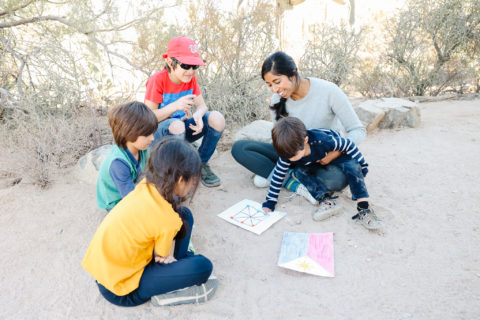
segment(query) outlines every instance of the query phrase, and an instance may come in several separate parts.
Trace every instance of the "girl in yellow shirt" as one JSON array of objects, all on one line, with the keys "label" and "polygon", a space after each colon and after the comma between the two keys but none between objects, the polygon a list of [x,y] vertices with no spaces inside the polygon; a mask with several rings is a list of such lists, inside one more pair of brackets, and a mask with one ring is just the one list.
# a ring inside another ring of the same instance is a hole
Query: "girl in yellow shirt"
[{"label": "girl in yellow shirt", "polygon": [[197,151],[186,142],[175,137],[165,138],[153,148],[146,170],[144,179],[136,186],[134,190],[119,202],[105,218],[96,232],[81,264],[95,279],[101,293],[109,302],[121,306],[136,306],[151,300],[154,305],[174,305],[187,303],[206,302],[214,293],[219,281],[214,277],[210,277],[213,267],[211,262],[203,255],[195,255],[188,250],[193,223],[193,215],[187,207],[176,206],[180,202],[192,197],[198,185],[200,174],[201,162]]}]

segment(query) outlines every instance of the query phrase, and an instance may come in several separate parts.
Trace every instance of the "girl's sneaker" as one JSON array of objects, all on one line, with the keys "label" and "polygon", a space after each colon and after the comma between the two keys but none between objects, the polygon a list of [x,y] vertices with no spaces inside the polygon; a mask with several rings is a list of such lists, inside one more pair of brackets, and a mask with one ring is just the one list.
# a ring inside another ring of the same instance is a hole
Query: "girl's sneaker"
[{"label": "girl's sneaker", "polygon": [[374,230],[381,229],[383,226],[383,222],[379,220],[377,216],[375,214],[373,209],[372,208],[368,208],[360,211],[355,215],[351,218],[358,221],[366,228],[370,230]]},{"label": "girl's sneaker", "polygon": [[215,292],[218,286],[218,280],[215,276],[211,276],[204,284],[197,286],[197,285],[174,291],[167,293],[154,296],[151,299],[152,304],[156,306],[168,306],[184,304],[202,303],[207,301],[211,299]]},{"label": "girl's sneaker", "polygon": [[319,221],[324,220],[336,214],[340,213],[341,209],[342,209],[341,205],[334,200],[338,197],[328,197],[328,198],[321,200],[319,204],[319,209],[313,213],[312,218],[315,221]]}]

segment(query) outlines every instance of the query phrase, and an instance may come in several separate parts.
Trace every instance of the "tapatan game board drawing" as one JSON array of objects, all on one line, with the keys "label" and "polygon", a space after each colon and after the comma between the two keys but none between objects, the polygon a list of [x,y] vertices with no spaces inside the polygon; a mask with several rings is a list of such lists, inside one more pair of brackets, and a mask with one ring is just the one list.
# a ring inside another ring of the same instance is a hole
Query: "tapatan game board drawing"
[{"label": "tapatan game board drawing", "polygon": [[219,214],[218,216],[227,221],[235,225],[255,233],[259,235],[284,216],[287,214],[284,212],[275,211],[268,213],[264,213],[260,204],[251,200],[246,199],[241,201]]}]

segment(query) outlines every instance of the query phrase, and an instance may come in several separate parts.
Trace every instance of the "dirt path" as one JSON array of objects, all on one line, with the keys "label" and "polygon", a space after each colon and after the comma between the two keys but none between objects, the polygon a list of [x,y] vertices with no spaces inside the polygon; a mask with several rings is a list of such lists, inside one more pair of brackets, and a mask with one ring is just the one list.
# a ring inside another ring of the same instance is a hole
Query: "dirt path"
[{"label": "dirt path", "polygon": [[[0,284],[0,319],[480,319],[480,313],[480,182],[480,100],[467,101],[449,101],[421,104],[422,126],[415,129],[374,131],[360,147],[370,165],[367,183],[373,203],[380,207],[379,214],[387,223],[383,234],[368,232],[350,219],[355,207],[346,190],[339,196],[345,213],[322,222],[315,222],[310,218],[314,208],[302,198],[296,198],[288,203],[284,198],[281,205],[288,215],[260,236],[238,228],[216,217],[218,213],[241,199],[247,198],[261,202],[267,192],[253,187],[250,174],[233,160],[229,152],[223,152],[213,160],[213,166],[223,178],[222,186],[215,189],[200,188],[191,207],[196,218],[193,241],[197,250],[211,259],[215,267],[214,272],[221,281],[216,295],[212,301],[202,305],[156,308],[149,303],[139,307],[127,309],[112,306],[101,297],[91,277],[79,266],[91,237],[105,214],[95,209],[95,187],[74,181],[68,170],[48,190],[43,191],[22,182],[13,186],[5,181],[13,177],[0,173],[0,241],[1,261]],[[282,236],[285,231],[308,232],[334,232],[336,278],[316,277],[280,268],[276,265]],[[289,196],[285,190],[280,196]]]}]

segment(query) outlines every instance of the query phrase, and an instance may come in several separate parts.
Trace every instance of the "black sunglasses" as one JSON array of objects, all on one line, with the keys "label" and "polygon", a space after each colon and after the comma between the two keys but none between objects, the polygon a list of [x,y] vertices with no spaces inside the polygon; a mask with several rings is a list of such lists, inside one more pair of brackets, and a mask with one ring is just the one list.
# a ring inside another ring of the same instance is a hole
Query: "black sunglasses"
[{"label": "black sunglasses", "polygon": [[185,64],[180,62],[175,58],[173,58],[171,59],[177,63],[175,64],[179,64],[181,68],[185,70],[190,70],[188,69],[193,68],[193,70],[197,70],[199,67],[199,65],[193,65]]}]

